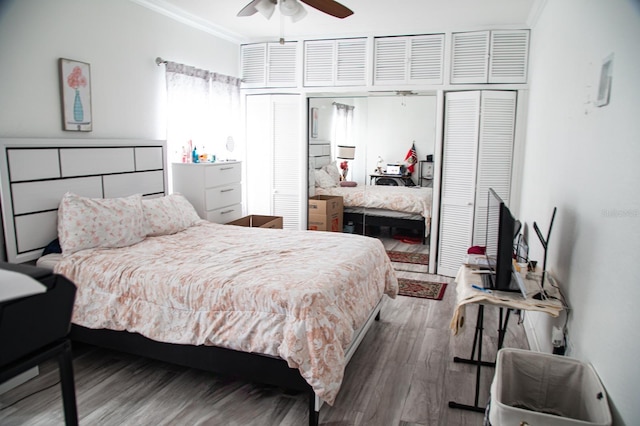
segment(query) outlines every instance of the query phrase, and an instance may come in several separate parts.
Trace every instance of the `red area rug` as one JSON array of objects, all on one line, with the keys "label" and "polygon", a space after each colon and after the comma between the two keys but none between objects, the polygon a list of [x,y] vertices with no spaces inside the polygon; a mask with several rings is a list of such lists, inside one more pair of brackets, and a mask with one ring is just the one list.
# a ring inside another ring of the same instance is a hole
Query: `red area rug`
[{"label": "red area rug", "polygon": [[446,283],[431,282],[415,280],[403,278],[398,278],[399,288],[399,295],[422,298],[437,300],[442,300],[443,296],[444,296],[447,285]]},{"label": "red area rug", "polygon": [[413,252],[387,251],[388,256],[392,262],[404,263],[424,265],[428,265],[429,260],[429,256],[428,254]]}]

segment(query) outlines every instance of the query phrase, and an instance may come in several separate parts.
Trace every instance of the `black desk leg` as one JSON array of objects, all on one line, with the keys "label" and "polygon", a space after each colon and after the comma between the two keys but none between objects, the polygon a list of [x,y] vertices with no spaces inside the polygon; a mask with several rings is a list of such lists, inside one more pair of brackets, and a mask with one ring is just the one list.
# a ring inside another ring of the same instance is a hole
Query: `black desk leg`
[{"label": "black desk leg", "polygon": [[[500,350],[503,346],[504,341],[506,334],[507,327],[510,315],[511,309],[506,308],[506,314],[503,313],[504,308],[500,307],[499,318],[498,341],[497,350]],[[503,315],[504,317],[504,324],[503,321]]]},{"label": "black desk leg", "polygon": [[[484,413],[486,408],[478,406],[479,400],[479,391],[481,375],[481,366],[491,364],[482,361],[482,347],[483,329],[484,305],[480,304],[478,307],[478,313],[471,359],[465,359],[457,357],[454,357],[454,362],[468,363],[476,365],[476,379],[474,405],[461,404],[454,401],[449,401],[449,407]],[[474,361],[476,345],[478,349],[477,357]]]},{"label": "black desk leg", "polygon": [[74,377],[73,372],[72,361],[71,344],[69,340],[65,340],[64,346],[57,356],[58,360],[61,385],[65,418],[66,426],[78,426],[78,419],[75,392]]},{"label": "black desk leg", "polygon": [[[476,375],[476,380],[474,406],[462,404],[452,401],[449,402],[449,407],[481,412],[485,412],[485,408],[478,405],[479,399],[479,391],[481,375],[481,366],[495,367],[495,362],[482,361],[482,345],[483,329],[484,305],[480,304],[478,307],[478,313],[471,357],[469,359],[454,357],[454,362],[471,364],[477,366]],[[499,314],[498,343],[497,349],[500,350],[502,348],[506,334],[511,309],[506,308],[506,314],[504,311],[505,308],[500,307]],[[476,346],[478,351],[476,359]]]}]

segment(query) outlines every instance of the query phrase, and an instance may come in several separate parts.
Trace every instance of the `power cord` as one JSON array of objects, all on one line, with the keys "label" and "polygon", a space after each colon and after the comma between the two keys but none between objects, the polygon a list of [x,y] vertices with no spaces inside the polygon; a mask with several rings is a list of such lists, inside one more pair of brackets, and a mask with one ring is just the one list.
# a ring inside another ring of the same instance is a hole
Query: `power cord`
[{"label": "power cord", "polygon": [[59,379],[58,381],[50,385],[38,390],[19,399],[8,405],[1,408],[0,407],[0,411],[2,411],[13,406],[26,399],[32,396],[49,389],[56,386],[60,384],[60,383]]}]

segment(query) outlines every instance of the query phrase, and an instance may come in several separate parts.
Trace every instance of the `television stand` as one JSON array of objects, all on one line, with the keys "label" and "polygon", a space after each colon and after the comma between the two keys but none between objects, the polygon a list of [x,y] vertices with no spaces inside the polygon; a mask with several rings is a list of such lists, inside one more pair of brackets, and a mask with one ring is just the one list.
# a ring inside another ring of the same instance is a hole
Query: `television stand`
[{"label": "television stand", "polygon": [[[490,293],[474,289],[473,285],[478,285],[480,281],[479,277],[469,265],[462,265],[457,275],[455,290],[457,303],[451,323],[451,327],[455,336],[464,323],[464,315],[466,304],[477,304],[478,308],[472,349],[470,358],[454,357],[453,362],[475,365],[475,395],[473,405],[460,403],[455,401],[449,401],[448,406],[455,409],[460,409],[478,412],[484,412],[485,408],[479,405],[479,400],[481,381],[481,371],[483,367],[495,367],[495,362],[483,360],[484,314],[486,305],[499,307],[497,352],[503,347],[511,311],[520,310],[544,312],[556,318],[564,308],[559,291],[554,286],[544,292],[549,296],[546,300],[533,299],[529,296],[524,298],[521,293],[507,292],[494,290]],[[523,286],[526,294],[535,294],[540,291],[537,281],[526,277],[523,280]]]}]

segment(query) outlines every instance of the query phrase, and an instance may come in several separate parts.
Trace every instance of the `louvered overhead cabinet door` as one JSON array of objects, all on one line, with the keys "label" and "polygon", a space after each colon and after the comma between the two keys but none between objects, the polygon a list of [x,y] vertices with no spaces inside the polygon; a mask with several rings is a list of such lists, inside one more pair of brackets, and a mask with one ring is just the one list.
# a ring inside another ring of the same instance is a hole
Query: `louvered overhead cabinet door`
[{"label": "louvered overhead cabinet door", "polygon": [[431,34],[426,35],[399,37],[380,37],[374,39],[374,85],[423,84],[442,84],[443,76],[444,34]]},{"label": "louvered overhead cabinet door", "polygon": [[451,84],[496,83],[527,83],[529,35],[529,30],[494,30],[488,31],[452,33],[451,78]]},{"label": "louvered overhead cabinet door", "polygon": [[367,74],[367,38],[354,38],[352,39],[337,39],[304,41],[304,86],[309,87],[344,86],[365,86]]},{"label": "louvered overhead cabinet door", "polygon": [[527,78],[529,35],[529,30],[495,30],[491,32],[491,53],[489,62],[488,83],[527,83]]},{"label": "louvered overhead cabinet door", "polygon": [[267,47],[266,43],[261,43],[257,44],[241,45],[242,86],[248,88],[261,87],[265,87],[266,83],[266,63]]},{"label": "louvered overhead cabinet door", "polygon": [[298,42],[285,42],[284,44],[276,43],[260,43],[241,45],[241,73],[243,82],[241,87],[246,88],[289,87],[297,87],[298,83],[297,50]]},{"label": "louvered overhead cabinet door", "polygon": [[485,246],[485,237],[487,198],[488,187],[494,188],[508,205],[510,195],[516,104],[516,91],[470,91],[447,93],[445,99],[445,122],[443,148],[442,191],[437,273],[446,276],[455,276],[463,261],[469,247],[473,245]]}]

